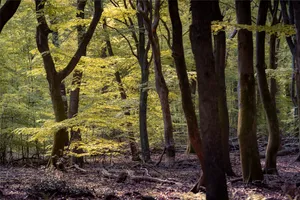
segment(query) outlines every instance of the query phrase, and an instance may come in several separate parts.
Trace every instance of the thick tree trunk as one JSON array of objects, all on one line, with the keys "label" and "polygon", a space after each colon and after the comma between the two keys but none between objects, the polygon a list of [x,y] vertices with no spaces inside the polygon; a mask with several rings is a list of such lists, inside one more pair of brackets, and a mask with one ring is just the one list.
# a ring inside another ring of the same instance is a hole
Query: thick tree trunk
[{"label": "thick tree trunk", "polygon": [[[177,0],[169,0],[168,3],[169,11],[172,24],[172,55],[174,59],[181,93],[182,105],[185,116],[187,123],[188,130],[189,142],[192,145],[193,149],[196,153],[201,165],[203,172],[204,162],[202,143],[201,138],[196,116],[195,109],[192,98],[192,93],[190,87],[185,59],[184,52],[182,34],[182,26],[178,10],[178,4]],[[196,81],[193,82],[196,84]]]},{"label": "thick tree trunk", "polygon": [[1,7],[0,12],[0,33],[5,25],[13,16],[17,10],[21,2],[21,0],[7,0],[3,6]]},{"label": "thick tree trunk", "polygon": [[[139,29],[138,42],[139,40],[138,47],[138,59],[141,70],[141,81],[140,92],[139,113],[139,124],[140,136],[142,155],[144,161],[147,162],[151,160],[150,153],[148,136],[147,125],[147,106],[148,90],[149,68],[149,64],[147,58],[148,49],[146,49],[145,44],[146,44],[145,39],[145,29],[143,19],[143,17],[141,13],[137,13],[138,25]],[[138,5],[141,0],[137,0]]]},{"label": "thick tree trunk", "polygon": [[[72,86],[76,88],[75,89],[70,91],[70,101],[69,105],[68,118],[72,118],[76,116],[78,113],[79,106],[80,88],[82,77],[83,75],[82,71],[78,70],[74,70],[72,81]],[[76,17],[79,18],[84,19],[85,16],[84,11],[86,4],[87,0],[77,0],[77,7],[78,13],[77,11]],[[86,30],[84,26],[78,24],[77,28],[77,32],[78,46],[82,43]],[[71,142],[82,141],[80,129],[74,130],[72,128],[70,132],[71,136]],[[73,156],[72,159],[73,163],[77,164],[81,167],[83,166],[84,162],[84,161],[83,157],[81,157]],[[73,153],[78,154],[84,153],[83,149],[79,148],[76,145],[72,150]],[[86,56],[86,47],[83,51],[82,56]]]},{"label": "thick tree trunk", "polygon": [[[56,122],[59,122],[64,120],[67,119],[67,114],[66,116],[65,108],[61,93],[61,83],[56,77],[53,79],[48,79],[49,86],[51,98],[53,106]],[[69,137],[68,133],[66,129],[60,129],[54,133],[54,141],[51,156],[52,157],[51,162],[56,168],[61,168],[55,164],[57,164],[57,162],[58,158],[63,157],[64,147],[68,145],[69,141]],[[45,68],[48,65],[44,62]]]},{"label": "thick tree trunk", "polygon": [[[226,88],[225,74],[226,60],[226,34],[224,30],[220,30],[214,37],[215,57],[215,67],[217,75],[217,79],[219,87],[219,91],[218,104],[220,121],[222,137],[222,144],[223,160],[226,174],[229,176],[236,176],[232,169],[230,160],[229,147],[229,118],[227,105]],[[218,16],[217,20],[222,21],[223,17],[220,10],[219,5],[216,4],[215,12],[217,17]]]},{"label": "thick tree trunk", "polygon": [[[239,79],[239,109],[238,130],[238,134],[240,149],[240,153],[242,166],[243,180],[246,182],[263,179],[263,175],[260,162],[258,148],[256,133],[256,112],[255,89],[255,84],[253,64],[253,49],[252,32],[245,29],[240,29],[238,33],[238,57]],[[251,25],[251,13],[250,0],[242,1],[236,0],[236,8],[237,20],[238,24],[244,24]]]},{"label": "thick tree trunk", "polygon": [[218,91],[217,76],[215,69],[215,66],[213,54],[211,28],[211,21],[217,19],[213,15],[214,4],[219,2],[212,1],[191,1],[192,23],[190,27],[190,38],[196,65],[198,86],[200,121],[200,131],[202,135],[204,156],[205,157],[204,166],[206,178],[205,180],[206,190],[206,199],[210,200],[223,199],[228,199],[226,180],[224,168],[223,157],[222,151],[220,147],[222,144],[218,104],[218,92],[211,92],[214,91]]},{"label": "thick tree trunk", "polygon": [[[299,118],[300,114],[299,115],[300,105],[300,2],[296,1],[293,1],[292,4],[293,4],[295,20],[296,28],[296,42],[297,40],[296,47],[296,51],[295,55],[296,63],[295,69],[296,75],[296,91],[297,97],[298,115],[298,120]],[[298,125],[299,129],[298,130],[300,131],[300,120],[299,120],[298,121]],[[296,161],[300,161],[300,153],[299,155]],[[300,140],[299,142],[299,150],[300,148]],[[300,133],[299,134],[299,140],[300,138]]]},{"label": "thick tree trunk", "polygon": [[[264,171],[266,173],[277,174],[276,161],[277,153],[279,149],[280,143],[280,134],[279,123],[277,115],[276,108],[273,101],[268,87],[268,83],[266,74],[265,69],[265,31],[261,31],[256,33],[256,67],[258,79],[259,90],[262,103],[266,114],[268,125],[269,138],[268,139],[268,144],[266,152],[266,161]],[[266,22],[268,8],[270,1],[260,1],[258,14],[257,21],[257,25],[265,26]]]}]

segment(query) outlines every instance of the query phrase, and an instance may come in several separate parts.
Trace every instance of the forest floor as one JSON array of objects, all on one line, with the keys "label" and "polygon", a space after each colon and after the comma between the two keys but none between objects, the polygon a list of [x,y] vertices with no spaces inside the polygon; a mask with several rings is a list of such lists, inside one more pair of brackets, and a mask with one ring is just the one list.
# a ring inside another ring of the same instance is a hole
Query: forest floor
[{"label": "forest floor", "polygon": [[[0,199],[91,199],[128,199],[132,200],[137,199],[157,199],[161,200],[166,199],[205,199],[204,193],[192,194],[189,191],[197,181],[200,174],[200,169],[196,155],[188,155],[183,152],[176,154],[176,162],[174,166],[170,167],[165,166],[163,162],[156,167],[155,162],[148,164],[130,161],[130,157],[126,156],[119,156],[112,159],[100,160],[85,165],[84,168],[70,168],[65,172],[49,170],[44,167],[35,167],[26,165],[22,166],[0,166]],[[259,183],[245,184],[239,178],[241,175],[241,169],[238,150],[231,151],[231,160],[234,171],[238,177],[228,177],[227,182],[230,199],[283,200],[300,199],[300,187],[297,188],[296,183],[300,183],[300,163],[294,161],[298,155],[294,154],[278,157],[278,169],[279,175],[265,175],[264,181]],[[158,162],[160,154],[152,154],[152,160]],[[261,159],[262,167],[265,159]]]}]

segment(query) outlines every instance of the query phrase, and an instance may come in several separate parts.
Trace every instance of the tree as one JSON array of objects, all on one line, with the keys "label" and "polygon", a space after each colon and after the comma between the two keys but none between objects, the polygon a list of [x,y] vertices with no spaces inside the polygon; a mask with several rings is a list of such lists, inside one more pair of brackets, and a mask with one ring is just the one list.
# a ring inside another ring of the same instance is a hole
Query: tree
[{"label": "tree", "polygon": [[[48,0],[35,0],[36,8],[36,15],[38,23],[36,34],[36,41],[38,49],[42,56],[45,69],[49,86],[50,94],[52,102],[56,123],[67,119],[67,114],[66,116],[64,105],[60,91],[60,87],[61,83],[74,69],[85,51],[86,47],[91,39],[92,36],[100,19],[102,12],[102,5],[101,0],[94,0],[94,15],[89,27],[79,47],[74,55],[66,67],[62,70],[57,72],[56,70],[54,61],[51,55],[50,49],[48,43],[48,35],[52,32],[49,27],[47,23],[44,10],[45,4]],[[63,155],[64,146],[68,145],[68,132],[63,128],[57,131],[54,136],[54,142],[51,155],[52,155],[51,161],[55,168],[56,167],[56,163],[59,157]]]},{"label": "tree", "polygon": [[[150,155],[147,126],[147,109],[148,89],[149,71],[149,67],[150,63],[149,63],[147,54],[148,54],[150,48],[150,44],[149,40],[146,46],[145,27],[145,26],[143,18],[142,13],[138,10],[137,14],[138,28],[139,29],[137,51],[138,60],[141,70],[141,84],[140,91],[139,114],[139,123],[140,135],[142,154],[143,160],[146,162],[151,160]],[[142,5],[143,0],[137,0],[137,5],[140,4]]]},{"label": "tree", "polygon": [[[256,112],[255,89],[255,84],[253,64],[253,47],[252,32],[246,29],[240,29],[238,33],[238,59],[239,81],[239,108],[238,131],[238,135],[240,150],[240,154],[242,166],[243,180],[246,182],[257,180],[262,180],[263,178],[259,156],[257,140],[256,135]],[[251,13],[250,0],[240,1],[236,0],[236,9],[237,23],[245,25],[251,25]]]},{"label": "tree", "polygon": [[[275,102],[272,98],[268,86],[268,82],[265,70],[265,31],[256,32],[256,69],[258,78],[258,82],[260,95],[266,114],[268,125],[269,135],[268,144],[266,152],[266,162],[264,170],[265,173],[270,173],[275,174],[277,173],[276,162],[277,153],[279,148],[280,142],[280,133],[279,124],[276,111]],[[257,25],[264,26],[266,23],[268,8],[270,1],[263,1],[261,0],[259,6],[257,21]]]},{"label": "tree", "polygon": [[[298,120],[299,118],[300,99],[300,2],[296,1],[293,1],[292,3],[293,7],[295,20],[296,30],[296,50],[295,54],[296,64],[295,69],[296,75],[296,91],[297,97],[298,115]],[[299,161],[300,161],[300,153],[296,160]],[[297,122],[299,123],[298,126],[300,127],[300,121]],[[299,130],[299,139],[300,137],[300,129]],[[299,143],[299,149],[300,147],[300,141]]]},{"label": "tree", "polygon": [[[68,114],[68,118],[72,118],[76,116],[78,113],[79,105],[80,89],[83,73],[82,71],[75,69],[73,75],[72,81],[72,85],[75,89],[71,90],[70,93],[70,98]],[[77,18],[84,19],[85,17],[85,9],[87,1],[88,0],[77,0],[77,9],[78,11],[76,15]],[[73,142],[80,141],[82,140],[81,136],[80,129],[74,130],[71,127],[70,136],[70,143]],[[83,40],[86,30],[84,26],[82,25],[78,25],[77,28],[78,47],[79,47]],[[73,161],[77,164],[82,167],[84,162],[83,157],[72,157]],[[84,153],[82,152],[84,151],[76,146],[73,150],[74,153]],[[82,56],[86,56],[86,47],[83,51]]]},{"label": "tree", "polygon": [[[229,149],[229,120],[227,104],[226,89],[225,71],[226,61],[226,34],[224,29],[221,29],[218,33],[214,35],[214,49],[215,63],[215,67],[217,75],[217,79],[219,87],[218,105],[221,128],[222,144],[223,160],[226,174],[230,176],[234,176],[235,175],[232,169],[230,160]],[[223,17],[220,10],[219,4],[215,3],[215,9],[214,7],[215,16],[217,20],[222,21]]]},{"label": "tree", "polygon": [[165,146],[167,158],[167,163],[170,165],[174,164],[175,160],[175,146],[173,136],[173,129],[171,116],[170,107],[168,96],[169,92],[164,76],[162,72],[162,67],[161,58],[160,45],[157,33],[157,28],[159,23],[160,15],[160,10],[161,2],[160,0],[156,0],[154,8],[154,14],[152,14],[152,1],[140,1],[138,5],[138,11],[142,14],[150,43],[151,43],[153,59],[154,63],[155,79],[156,90],[158,94],[160,100],[163,118],[164,124],[164,134]]},{"label": "tree", "polygon": [[[189,140],[193,148],[196,153],[201,165],[204,176],[204,159],[201,139],[194,105],[188,77],[187,70],[184,53],[182,33],[182,25],[178,10],[178,0],[168,0],[168,5],[170,17],[172,24],[172,55],[174,59],[175,63],[176,70],[179,81],[179,83],[181,94],[182,105],[185,116],[187,123],[188,130]],[[200,183],[201,186],[205,183]]]},{"label": "tree", "polygon": [[7,0],[3,6],[1,7],[0,12],[0,33],[5,25],[13,16],[17,10],[21,2],[21,0]]},{"label": "tree", "polygon": [[[130,130],[128,134],[130,148],[132,156],[132,160],[135,161],[139,161],[140,159],[139,155],[138,154],[138,149],[137,145],[135,141],[134,135]],[[121,75],[119,71],[116,71],[114,75],[115,75],[115,78],[118,84],[118,88],[120,93],[120,96],[122,100],[126,100],[127,99],[127,95],[122,82]],[[109,56],[114,56],[114,54],[110,40],[110,38],[108,34],[105,39],[106,45],[108,52]],[[124,115],[125,115],[129,116],[130,114],[129,108],[125,108],[125,110]],[[105,31],[107,28],[106,20],[104,19],[103,27]],[[129,127],[133,125],[129,123],[128,124]]]},{"label": "tree", "polygon": [[211,92],[214,91],[218,91],[217,76],[215,69],[215,62],[213,54],[211,28],[211,22],[216,19],[215,12],[213,12],[214,4],[219,2],[212,1],[191,1],[192,23],[190,27],[190,38],[196,65],[198,86],[200,121],[200,130],[202,135],[203,145],[203,150],[205,159],[204,163],[204,167],[206,175],[205,183],[206,189],[206,199],[210,200],[221,199],[228,199],[226,180],[223,159],[222,150],[218,147],[222,146],[220,125],[218,103],[218,92]]}]

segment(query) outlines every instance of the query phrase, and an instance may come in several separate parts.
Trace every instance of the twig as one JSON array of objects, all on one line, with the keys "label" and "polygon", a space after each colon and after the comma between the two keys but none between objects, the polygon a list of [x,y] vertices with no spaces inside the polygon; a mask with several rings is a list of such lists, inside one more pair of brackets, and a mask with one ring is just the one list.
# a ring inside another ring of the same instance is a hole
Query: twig
[{"label": "twig", "polygon": [[161,163],[161,162],[164,155],[166,151],[166,148],[165,147],[159,159],[159,161],[154,165],[157,166]]}]

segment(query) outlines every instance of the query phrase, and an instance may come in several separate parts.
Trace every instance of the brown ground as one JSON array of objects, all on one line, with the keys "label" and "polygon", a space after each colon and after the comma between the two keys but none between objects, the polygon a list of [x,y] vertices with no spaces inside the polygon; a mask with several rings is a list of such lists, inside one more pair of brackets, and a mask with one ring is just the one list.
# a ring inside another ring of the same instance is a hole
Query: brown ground
[{"label": "brown ground", "polygon": [[[4,166],[0,166],[0,199],[103,199],[112,193],[120,199],[147,199],[146,196],[150,196],[156,199],[204,199],[204,193],[194,194],[188,192],[197,180],[199,176],[199,165],[195,156],[181,153],[177,155],[177,162],[173,167],[169,168],[165,167],[163,163],[158,166],[149,164],[145,165],[130,161],[129,157],[124,156],[113,159],[111,164],[108,159],[104,162],[92,162],[84,167],[86,173],[77,169],[69,169],[65,172],[47,170],[42,167],[37,168],[25,166],[21,167]],[[296,183],[300,183],[300,163],[294,162],[296,155],[278,157],[278,164],[279,176],[271,175],[265,175],[265,180],[263,183],[249,184],[245,184],[240,181],[233,182],[229,181],[236,178],[228,178],[228,185],[229,195],[231,199],[259,199],[277,200],[300,199],[300,187],[296,188]],[[143,181],[138,182],[129,178],[122,182],[118,183],[115,176],[119,176],[123,172],[128,172],[135,176],[142,176],[155,177],[173,182],[174,183],[166,183]],[[234,151],[231,155],[232,164],[235,172],[239,176],[241,175],[238,151]],[[151,156],[154,161],[158,160],[159,154]],[[110,173],[111,177],[105,174],[106,172]],[[264,161],[262,158],[262,166]]]}]

